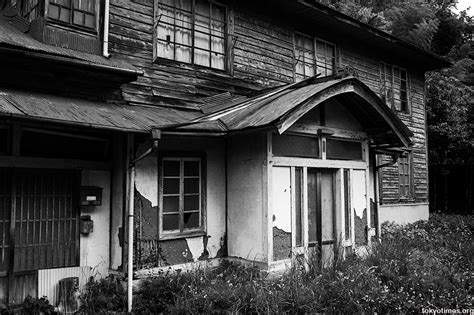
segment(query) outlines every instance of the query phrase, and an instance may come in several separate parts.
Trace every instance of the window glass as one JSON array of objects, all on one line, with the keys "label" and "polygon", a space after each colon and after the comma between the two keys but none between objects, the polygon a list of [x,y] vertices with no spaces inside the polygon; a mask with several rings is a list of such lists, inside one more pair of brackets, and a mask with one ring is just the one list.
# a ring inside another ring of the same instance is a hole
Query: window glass
[{"label": "window glass", "polygon": [[408,83],[407,72],[403,69],[390,65],[382,63],[380,68],[380,72],[381,96],[388,106],[397,111],[408,112]]},{"label": "window glass", "polygon": [[317,67],[317,73],[320,74],[320,77],[329,76],[334,74],[335,62],[335,46],[327,42],[317,39],[316,40],[316,45]]},{"label": "window glass", "polygon": [[281,135],[273,134],[272,141],[273,151],[273,155],[277,156],[300,157],[304,157],[319,158],[319,142],[318,138],[314,137],[299,136],[293,135]]},{"label": "window glass", "polygon": [[296,246],[303,246],[303,237],[302,216],[303,215],[302,208],[302,204],[303,200],[302,195],[302,183],[303,179],[302,172],[302,168],[296,168],[295,171],[295,226],[296,224],[295,238]]},{"label": "window glass", "polygon": [[96,30],[96,0],[49,0],[48,8],[47,9],[49,18],[55,20],[68,24],[80,27],[85,29]]},{"label": "window glass", "polygon": [[344,215],[345,229],[344,233],[345,235],[345,239],[348,240],[351,238],[351,208],[350,183],[350,170],[346,169],[344,169]]},{"label": "window glass", "polygon": [[201,224],[201,160],[194,158],[189,159],[179,158],[164,158],[162,161],[162,194],[161,198],[162,202],[162,227],[163,231],[175,231],[182,232],[187,229],[192,229],[199,228]]},{"label": "window glass", "polygon": [[398,160],[399,185],[399,194],[401,198],[407,198],[411,197],[411,158],[412,157],[409,156],[405,157],[400,157]]},{"label": "window glass", "polygon": [[319,77],[323,77],[333,75],[335,70],[335,45],[329,43],[306,35],[297,33],[295,36],[295,80],[300,81],[306,78],[319,74]]},{"label": "window glass", "polygon": [[203,0],[196,0],[193,8],[191,1],[175,0],[160,0],[158,7],[158,19],[156,31],[157,36],[157,40],[156,44],[158,57],[184,62],[217,69],[225,69],[225,37],[226,23],[225,8],[214,3]]},{"label": "window glass", "polygon": [[300,81],[304,79],[315,75],[315,65],[316,61],[314,49],[314,45],[313,38],[302,34],[295,34],[295,56],[296,60],[295,65],[295,73],[296,81]]},{"label": "window glass", "polygon": [[352,160],[363,160],[362,151],[362,147],[361,142],[341,140],[331,139],[326,139],[326,158],[329,159]]}]

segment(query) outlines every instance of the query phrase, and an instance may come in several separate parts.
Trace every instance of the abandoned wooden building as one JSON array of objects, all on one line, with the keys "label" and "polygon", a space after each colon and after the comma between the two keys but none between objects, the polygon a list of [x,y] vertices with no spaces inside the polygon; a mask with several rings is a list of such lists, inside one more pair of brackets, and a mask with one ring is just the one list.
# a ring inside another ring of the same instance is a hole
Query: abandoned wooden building
[{"label": "abandoned wooden building", "polygon": [[311,0],[247,1],[243,0],[0,0],[0,297],[12,303],[21,302],[26,295],[47,296],[55,304],[59,279],[76,275],[83,284],[88,275],[127,271],[130,247],[135,279],[152,275],[162,266],[190,267],[198,263],[216,265],[222,257],[255,262],[268,271],[284,268],[295,256],[305,254],[309,248],[317,247],[323,260],[330,258],[338,239],[346,251],[357,251],[369,245],[383,221],[409,222],[428,218],[427,155],[424,95],[424,72],[448,65],[445,60]]}]

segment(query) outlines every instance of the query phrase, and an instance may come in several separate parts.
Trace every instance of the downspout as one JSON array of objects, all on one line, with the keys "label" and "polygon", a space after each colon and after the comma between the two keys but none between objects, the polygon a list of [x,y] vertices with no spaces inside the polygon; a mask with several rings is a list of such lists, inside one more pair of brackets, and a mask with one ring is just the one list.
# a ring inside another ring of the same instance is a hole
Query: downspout
[{"label": "downspout", "polygon": [[107,58],[111,57],[108,51],[109,31],[109,14],[110,0],[105,0],[104,17],[104,25],[103,44],[103,56]]},{"label": "downspout", "polygon": [[143,154],[136,158],[131,161],[128,168],[129,172],[129,192],[128,215],[128,249],[127,276],[127,308],[129,313],[133,312],[132,311],[133,291],[133,253],[134,231],[134,206],[135,174],[135,166],[138,162],[146,157],[158,149],[158,141],[161,137],[161,131],[153,128],[152,133],[152,137],[153,143],[151,147],[146,150]]}]

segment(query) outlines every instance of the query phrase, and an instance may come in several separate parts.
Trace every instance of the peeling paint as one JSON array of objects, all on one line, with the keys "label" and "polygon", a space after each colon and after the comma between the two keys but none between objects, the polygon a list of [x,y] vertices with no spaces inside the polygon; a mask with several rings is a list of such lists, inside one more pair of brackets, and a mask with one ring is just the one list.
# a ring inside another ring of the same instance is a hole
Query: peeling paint
[{"label": "peeling paint", "polygon": [[186,240],[188,247],[190,250],[192,256],[195,261],[200,257],[203,251],[203,237],[195,237],[191,238],[186,238]]},{"label": "peeling paint", "polygon": [[135,184],[136,190],[138,190],[146,199],[150,201],[152,206],[154,207],[158,205],[158,163],[156,155],[152,155],[147,157],[142,160],[136,165]]},{"label": "peeling paint", "polygon": [[354,217],[355,237],[355,244],[358,245],[366,245],[367,243],[367,210],[368,209],[364,208],[362,216],[362,218],[358,216],[356,211],[354,208]]},{"label": "peeling paint", "polygon": [[291,244],[291,233],[285,231],[277,227],[273,227],[273,259],[274,261],[291,258],[292,249]]},{"label": "peeling paint", "polygon": [[209,258],[209,251],[207,250],[208,244],[208,239],[211,237],[207,235],[202,237],[203,247],[203,251],[198,259],[199,260],[205,260]]}]

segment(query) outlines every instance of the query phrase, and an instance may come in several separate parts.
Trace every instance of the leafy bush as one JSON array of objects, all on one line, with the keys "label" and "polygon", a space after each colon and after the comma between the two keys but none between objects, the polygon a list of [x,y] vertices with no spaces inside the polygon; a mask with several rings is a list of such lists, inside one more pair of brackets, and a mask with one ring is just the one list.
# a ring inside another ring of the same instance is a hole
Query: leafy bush
[{"label": "leafy bush", "polygon": [[[267,277],[255,267],[225,261],[215,270],[198,269],[190,272],[164,272],[152,279],[143,280],[135,292],[133,310],[137,313],[305,313],[311,312],[332,313],[374,312],[389,313],[418,313],[423,308],[472,308],[473,302],[474,285],[472,280],[474,261],[473,235],[474,217],[432,215],[429,221],[422,221],[403,226],[387,223],[382,226],[383,235],[380,243],[375,244],[364,259],[350,254],[342,260],[342,250],[336,251],[334,261],[330,266],[322,268],[318,253],[313,252],[296,259],[291,267],[280,277]],[[123,288],[118,288],[120,293],[105,293],[106,298],[96,298],[96,300],[109,300],[108,296],[121,296]],[[102,307],[86,309],[96,312],[109,306],[96,302]]]},{"label": "leafy bush", "polygon": [[107,278],[95,279],[91,277],[90,281],[86,285],[80,296],[81,305],[78,313],[88,314],[92,314],[112,312],[127,312],[127,296],[126,291],[123,285],[123,279],[113,275],[109,275]]}]

